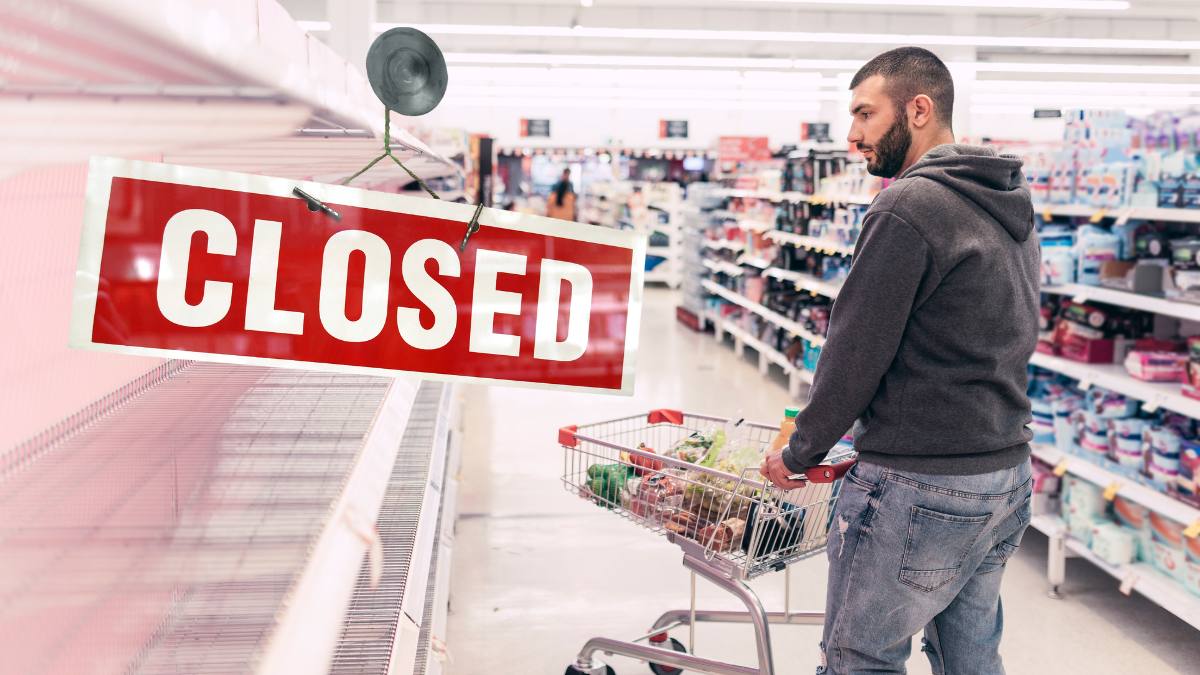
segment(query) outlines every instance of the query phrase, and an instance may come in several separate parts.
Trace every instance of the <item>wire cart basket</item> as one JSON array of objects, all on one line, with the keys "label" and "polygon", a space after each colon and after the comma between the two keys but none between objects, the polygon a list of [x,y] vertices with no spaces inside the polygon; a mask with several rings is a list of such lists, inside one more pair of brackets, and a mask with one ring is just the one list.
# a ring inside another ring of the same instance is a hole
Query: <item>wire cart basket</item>
[{"label": "wire cart basket", "polygon": [[[730,429],[730,446],[762,456],[779,432],[777,426],[661,409],[642,415],[559,429],[559,442],[564,450],[563,483],[567,490],[661,536],[683,549],[683,565],[692,572],[691,608],[662,613],[648,633],[630,642],[600,637],[589,639],[565,675],[614,675],[612,668],[593,659],[597,651],[645,660],[656,675],[680,673],[682,669],[718,675],[774,675],[769,624],[822,625],[824,611],[792,611],[787,603],[783,612],[767,612],[746,581],[817,554],[824,550],[842,477],[854,464],[852,451],[830,453],[829,462],[792,478],[808,481],[805,487],[787,490],[773,486],[758,474],[759,462],[737,464],[729,461],[696,463],[708,449],[704,444],[715,428]],[[757,668],[696,657],[667,631],[687,625],[693,645],[696,622],[749,623],[754,625],[758,660]],[[737,597],[746,605],[746,611],[696,611],[695,577],[699,575]],[[679,447],[695,449],[695,456],[683,458],[664,454]],[[785,583],[785,604],[790,596],[790,574]]]}]

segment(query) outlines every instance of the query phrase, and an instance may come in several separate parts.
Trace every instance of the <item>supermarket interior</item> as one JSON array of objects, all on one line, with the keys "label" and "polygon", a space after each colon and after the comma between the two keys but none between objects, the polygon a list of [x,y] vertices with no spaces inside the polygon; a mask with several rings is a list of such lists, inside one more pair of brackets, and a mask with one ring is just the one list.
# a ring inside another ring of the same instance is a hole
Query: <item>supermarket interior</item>
[{"label": "supermarket interior", "polygon": [[[958,675],[1200,672],[1200,2],[1168,0],[0,0],[0,305],[6,318],[0,360],[0,675],[408,673],[423,674],[923,673]],[[855,424],[822,445],[838,411]],[[792,465],[809,442],[821,446],[802,472]],[[982,478],[1030,471],[992,491]],[[974,511],[950,511],[949,498],[975,499]]]}]

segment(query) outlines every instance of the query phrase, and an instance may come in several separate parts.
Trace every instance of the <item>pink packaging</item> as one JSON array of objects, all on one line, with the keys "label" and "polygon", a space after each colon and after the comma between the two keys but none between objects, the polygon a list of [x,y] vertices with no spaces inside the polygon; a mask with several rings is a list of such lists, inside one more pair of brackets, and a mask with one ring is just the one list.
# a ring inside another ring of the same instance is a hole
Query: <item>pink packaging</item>
[{"label": "pink packaging", "polygon": [[1188,362],[1188,355],[1182,352],[1142,351],[1130,351],[1123,364],[1131,376],[1141,380],[1159,382],[1183,382]]}]

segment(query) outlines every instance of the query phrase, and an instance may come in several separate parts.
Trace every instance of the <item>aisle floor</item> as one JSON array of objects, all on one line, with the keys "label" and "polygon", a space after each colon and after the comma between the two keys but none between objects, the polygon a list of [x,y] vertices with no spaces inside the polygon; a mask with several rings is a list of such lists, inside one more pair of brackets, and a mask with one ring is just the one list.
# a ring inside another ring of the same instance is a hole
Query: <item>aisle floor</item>
[{"label": "aisle floor", "polygon": [[[790,403],[782,375],[773,367],[769,382],[759,375],[751,351],[743,358],[708,334],[696,334],[674,321],[675,292],[649,287],[644,315],[635,396],[617,397],[495,387],[470,387],[466,393],[464,459],[452,577],[448,636],[449,672],[456,674],[555,675],[563,672],[586,640],[597,635],[625,639],[641,635],[664,610],[687,608],[690,582],[675,546],[566,492],[560,481],[563,460],[556,433],[559,426],[603,420],[665,407],[770,421]],[[1010,675],[1200,672],[1200,633],[1143,598],[1121,596],[1113,579],[1081,559],[1068,562],[1065,600],[1048,599],[1045,579],[1046,537],[1030,529],[1020,551],[1009,564],[1003,591],[1006,632],[1002,649]],[[772,630],[777,672],[783,675],[814,672],[820,628],[782,626]],[[749,626],[701,626],[695,631],[697,654],[752,665],[756,654]],[[792,566],[792,608],[823,608],[826,565],[822,556]],[[784,573],[757,579],[752,585],[769,610],[783,610]],[[699,580],[698,605],[714,609],[741,609],[736,599]],[[618,675],[650,672],[645,665],[619,656],[608,659]],[[926,675],[931,669],[916,647],[908,671]],[[687,628],[672,633],[687,644]]]}]

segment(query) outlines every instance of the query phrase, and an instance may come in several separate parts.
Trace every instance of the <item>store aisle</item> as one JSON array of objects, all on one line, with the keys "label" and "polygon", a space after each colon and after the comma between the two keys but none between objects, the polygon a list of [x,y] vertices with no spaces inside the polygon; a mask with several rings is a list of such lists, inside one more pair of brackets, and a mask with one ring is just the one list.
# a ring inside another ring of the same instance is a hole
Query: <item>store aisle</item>
[{"label": "store aisle", "polygon": [[[630,398],[496,387],[469,387],[466,393],[463,470],[452,578],[448,642],[451,674],[561,674],[588,637],[630,638],[642,633],[664,611],[687,606],[689,581],[677,547],[565,492],[561,484],[562,456],[555,431],[565,424],[594,422],[664,406],[771,421],[791,402],[781,381],[765,381],[751,361],[743,360],[708,334],[697,334],[674,322],[674,292],[650,287],[644,311],[636,393]],[[1200,661],[1200,642],[1192,628],[1143,599],[1120,596],[1111,578],[1085,562],[1069,562],[1065,601],[1045,597],[1046,538],[1031,530],[1005,577],[1006,640],[1003,649],[1010,674],[1191,673]],[[818,657],[819,628],[777,626],[773,631],[776,664],[780,674],[811,673]],[[695,632],[699,654],[749,664],[755,656],[749,626],[702,626]],[[825,563],[821,557],[792,566],[792,607],[823,607]],[[769,610],[783,610],[783,573],[756,580],[754,586]],[[710,608],[739,609],[735,599],[699,581],[699,605]],[[617,657],[609,661],[619,675],[650,672],[643,664]],[[915,648],[909,672],[926,675],[930,666]],[[686,628],[672,634],[687,643]]]}]

